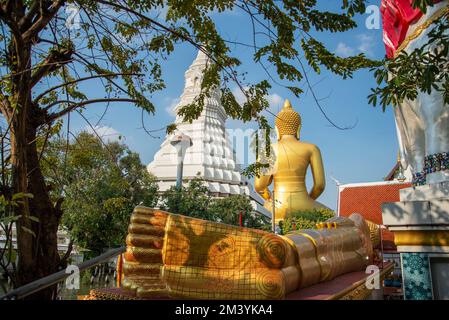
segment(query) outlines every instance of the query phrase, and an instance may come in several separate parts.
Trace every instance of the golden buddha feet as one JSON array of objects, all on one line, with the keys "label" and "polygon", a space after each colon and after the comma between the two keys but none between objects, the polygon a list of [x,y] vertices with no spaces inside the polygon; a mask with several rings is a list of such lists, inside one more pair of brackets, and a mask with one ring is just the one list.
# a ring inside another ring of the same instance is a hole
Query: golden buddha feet
[{"label": "golden buddha feet", "polygon": [[[213,299],[279,299],[284,297],[287,292],[296,289],[299,278],[296,253],[292,245],[279,236],[259,230],[237,227],[214,222],[201,220],[143,207],[136,207],[131,218],[127,240],[127,249],[124,255],[124,277],[122,287],[133,291],[139,297],[144,298],[159,297]],[[286,285],[286,277],[291,279],[291,274],[295,274],[294,284]]]},{"label": "golden buddha feet", "polygon": [[123,267],[124,278],[121,284],[123,288],[133,291],[138,298],[162,297],[196,299],[282,299],[287,294],[300,288],[331,279],[343,273],[361,270],[371,261],[372,251],[369,228],[361,216],[356,214],[349,218],[333,218],[326,222],[321,229],[307,230],[300,230],[281,236],[259,230],[239,227],[173,214],[159,210],[142,207],[136,207],[132,215]]}]

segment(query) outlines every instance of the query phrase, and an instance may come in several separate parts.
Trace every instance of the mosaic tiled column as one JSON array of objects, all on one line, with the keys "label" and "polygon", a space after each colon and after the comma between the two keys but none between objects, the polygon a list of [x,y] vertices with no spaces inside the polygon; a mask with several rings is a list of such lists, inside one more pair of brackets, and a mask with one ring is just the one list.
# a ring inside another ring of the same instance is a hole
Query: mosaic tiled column
[{"label": "mosaic tiled column", "polygon": [[428,255],[424,253],[401,253],[403,285],[404,293],[404,300],[433,300],[429,260]]}]

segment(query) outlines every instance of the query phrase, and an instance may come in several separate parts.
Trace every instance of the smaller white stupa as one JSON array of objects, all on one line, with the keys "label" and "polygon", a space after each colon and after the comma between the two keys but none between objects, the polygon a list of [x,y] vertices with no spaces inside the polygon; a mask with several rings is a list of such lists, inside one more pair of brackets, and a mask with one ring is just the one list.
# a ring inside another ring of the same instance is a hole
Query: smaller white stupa
[{"label": "smaller white stupa", "polygon": [[[205,99],[204,108],[199,118],[190,123],[184,123],[181,117],[177,116],[175,122],[177,129],[173,134],[167,135],[159,150],[155,155],[153,161],[147,166],[147,170],[157,177],[160,191],[164,192],[176,183],[178,157],[177,150],[170,143],[174,135],[182,133],[190,137],[192,141],[192,146],[187,148],[183,168],[183,180],[189,180],[199,176],[203,178],[213,196],[222,197],[232,195],[245,194],[249,196],[256,211],[271,218],[271,213],[263,207],[264,199],[257,194],[247,179],[241,175],[241,168],[237,161],[231,144],[226,134],[225,124],[227,116],[220,102],[220,94],[217,89],[210,97]],[[208,57],[200,50],[198,55],[185,74],[185,86],[179,102],[175,108],[176,115],[180,107],[192,103],[200,93],[203,74],[208,62]]]}]

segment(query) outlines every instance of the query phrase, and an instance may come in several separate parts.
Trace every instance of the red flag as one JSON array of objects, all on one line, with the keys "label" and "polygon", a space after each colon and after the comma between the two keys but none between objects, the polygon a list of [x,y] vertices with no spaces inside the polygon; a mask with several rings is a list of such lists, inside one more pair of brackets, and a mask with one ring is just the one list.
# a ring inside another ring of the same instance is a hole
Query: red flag
[{"label": "red flag", "polygon": [[[383,28],[383,39],[386,47],[387,57],[392,58],[395,52],[404,40],[407,34],[410,25],[420,19],[423,14],[419,8],[413,8],[412,4],[413,0],[382,0],[381,9]],[[440,2],[442,0],[434,0],[434,3]]]}]

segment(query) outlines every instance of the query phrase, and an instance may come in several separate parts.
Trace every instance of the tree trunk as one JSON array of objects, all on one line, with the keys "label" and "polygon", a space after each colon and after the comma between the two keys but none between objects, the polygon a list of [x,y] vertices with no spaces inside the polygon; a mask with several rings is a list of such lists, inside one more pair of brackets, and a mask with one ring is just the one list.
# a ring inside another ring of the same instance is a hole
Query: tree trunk
[{"label": "tree trunk", "polygon": [[[21,194],[25,195],[14,209],[15,214],[18,218],[16,225],[18,253],[18,264],[15,283],[18,287],[58,271],[60,264],[60,259],[57,248],[57,231],[62,212],[59,207],[60,203],[53,205],[48,192],[40,167],[36,140],[38,128],[46,123],[46,112],[32,103],[32,88],[45,76],[61,66],[45,60],[43,64],[32,67],[32,48],[38,39],[38,34],[53,18],[65,1],[39,1],[38,5],[40,12],[35,18],[31,18],[28,25],[21,25],[22,21],[25,17],[26,9],[30,4],[25,5],[20,1],[7,1],[0,11],[2,15],[1,20],[9,26],[11,38],[5,51],[6,65],[10,72],[10,82],[5,85],[8,89],[9,97],[1,93],[0,110],[7,120],[10,127],[10,134],[13,194]],[[48,299],[54,298],[55,287],[32,294],[31,298]],[[65,56],[56,56],[49,50],[49,58],[61,59],[61,63],[67,60]],[[26,197],[29,193],[33,197]]]},{"label": "tree trunk", "polygon": [[[19,63],[15,64],[17,76],[13,78],[13,94],[8,102],[10,112],[5,112],[8,120],[11,124],[10,138],[11,144],[11,160],[13,176],[13,193],[31,194],[33,198],[26,198],[20,199],[21,203],[15,209],[15,214],[20,217],[17,222],[18,265],[16,278],[18,287],[58,271],[60,260],[57,249],[57,230],[62,211],[52,204],[40,167],[36,141],[38,127],[43,123],[39,108],[32,105],[30,60],[31,54],[31,43],[19,50],[15,50],[13,45],[11,51],[17,54]],[[34,294],[29,298],[40,299],[49,299],[54,298],[55,288],[53,287]]]},{"label": "tree trunk", "polygon": [[[17,209],[17,214],[21,216],[17,224],[18,262],[17,279],[18,287],[58,271],[60,260],[57,248],[57,231],[62,211],[54,207],[48,193],[39,164],[39,157],[36,144],[37,129],[31,119],[19,118],[23,117],[30,118],[20,113],[17,114],[18,121],[14,121],[11,130],[11,147],[13,171],[14,193],[32,194],[32,198],[24,198],[21,204]],[[34,294],[29,298],[38,299],[54,299],[55,287]]]}]

